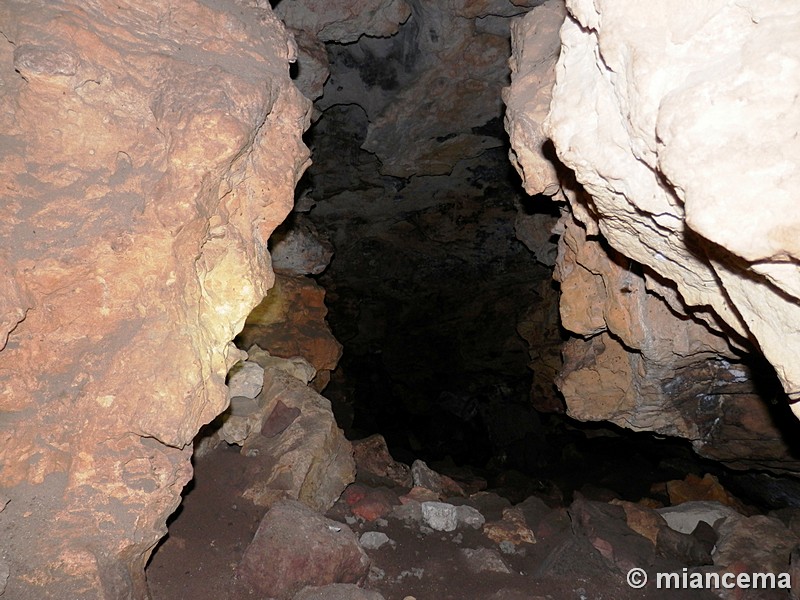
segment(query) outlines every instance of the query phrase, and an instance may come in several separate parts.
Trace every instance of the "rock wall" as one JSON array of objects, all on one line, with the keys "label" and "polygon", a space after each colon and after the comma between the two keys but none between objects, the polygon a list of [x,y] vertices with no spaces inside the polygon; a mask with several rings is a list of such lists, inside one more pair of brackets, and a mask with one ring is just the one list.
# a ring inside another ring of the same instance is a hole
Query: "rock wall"
[{"label": "rock wall", "polygon": [[191,475],[191,442],[200,427],[222,411],[228,403],[224,375],[241,354],[230,342],[273,281],[266,240],[290,209],[295,185],[309,158],[300,136],[308,124],[309,105],[289,80],[289,65],[297,49],[272,11],[240,0],[184,1],[178,11],[162,2],[9,2],[0,5],[0,30],[8,43],[0,44],[0,173],[4,197],[0,207],[0,409],[0,532],[3,568],[11,574],[0,590],[7,598],[147,598],[144,566]]},{"label": "rock wall", "polygon": [[[337,416],[352,415],[348,436],[382,432],[393,450],[403,445],[446,446],[441,432],[449,430],[471,451],[481,444],[465,441],[481,424],[473,409],[504,385],[512,389],[502,401],[527,405],[528,365],[533,363],[548,402],[553,397],[553,367],[542,363],[559,359],[557,347],[548,337],[545,345],[528,356],[516,326],[552,335],[527,309],[535,304],[554,308],[550,269],[514,238],[513,221],[522,210],[518,179],[507,159],[507,137],[502,128],[501,89],[508,83],[509,22],[542,0],[497,0],[440,2],[431,0],[339,0],[323,4],[303,0],[278,3],[276,12],[296,34],[300,46],[299,79],[309,75],[304,91],[314,99],[317,119],[307,137],[315,158],[296,211],[308,211],[308,220],[329,237],[336,251],[331,264],[318,278],[325,289],[331,327],[346,350],[326,394],[333,399]],[[320,87],[321,60],[320,45],[324,50],[330,77]],[[463,410],[441,400],[459,396]],[[428,427],[439,417],[448,419],[447,426]]]},{"label": "rock wall", "polygon": [[[572,415],[585,420],[608,419],[623,426],[689,437],[701,452],[725,460],[798,469],[779,431],[785,403],[779,390],[763,390],[770,371],[746,359],[747,352],[757,348],[772,364],[790,400],[800,399],[800,369],[795,359],[800,343],[800,283],[796,242],[800,212],[793,206],[791,192],[797,185],[800,146],[796,138],[800,114],[792,105],[800,87],[800,45],[790,33],[800,24],[800,11],[791,2],[761,3],[720,0],[693,7],[668,1],[654,6],[633,2],[568,0],[566,6],[552,1],[517,21],[513,28],[513,85],[505,94],[514,161],[529,193],[552,195],[570,205],[559,226],[561,238],[556,276],[561,285],[561,323],[577,336],[566,345],[559,385]],[[554,41],[555,26],[563,20],[559,41]]]}]

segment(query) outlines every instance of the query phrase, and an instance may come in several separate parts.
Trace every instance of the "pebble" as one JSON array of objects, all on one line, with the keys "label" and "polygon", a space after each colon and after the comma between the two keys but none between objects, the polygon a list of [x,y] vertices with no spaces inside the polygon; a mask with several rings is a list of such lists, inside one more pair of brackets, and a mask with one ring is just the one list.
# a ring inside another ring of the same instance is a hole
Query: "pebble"
[{"label": "pebble", "polygon": [[359,542],[362,547],[366,549],[375,550],[381,547],[387,543],[391,542],[390,538],[383,532],[370,531],[363,533],[359,541]]}]

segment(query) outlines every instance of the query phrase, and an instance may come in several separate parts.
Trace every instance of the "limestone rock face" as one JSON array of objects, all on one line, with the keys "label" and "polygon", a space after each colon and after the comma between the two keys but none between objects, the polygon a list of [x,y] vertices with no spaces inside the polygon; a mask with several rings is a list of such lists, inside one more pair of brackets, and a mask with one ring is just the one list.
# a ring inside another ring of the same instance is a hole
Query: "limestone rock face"
[{"label": "limestone rock face", "polygon": [[[561,31],[562,48],[550,115],[545,126],[561,158],[592,197],[578,216],[590,233],[600,232],[612,247],[676,284],[680,299],[689,307],[710,308],[715,329],[729,329],[755,342],[774,367],[790,399],[800,399],[800,275],[800,216],[793,193],[800,183],[800,144],[795,135],[800,123],[794,100],[800,92],[800,41],[793,33],[800,24],[800,7],[787,0],[768,4],[722,0],[691,7],[663,4],[654,9],[649,5],[624,2],[574,0],[566,2],[571,14]],[[757,210],[767,198],[767,210]],[[631,22],[648,24],[631,28]]]},{"label": "limestone rock face", "polygon": [[798,471],[800,467],[774,423],[779,411],[760,398],[757,389],[757,374],[730,348],[724,336],[710,329],[705,323],[673,311],[653,289],[667,294],[671,288],[657,286],[653,280],[631,270],[630,260],[586,237],[586,230],[569,215],[562,220],[563,232],[560,243],[560,260],[554,273],[562,288],[561,323],[579,336],[563,344],[564,363],[556,382],[567,403],[567,413],[580,420],[607,420],[623,427],[688,438],[699,454],[738,466],[767,466]]},{"label": "limestone rock face", "polygon": [[336,41],[342,43],[356,42],[363,34],[372,37],[387,37],[396,33],[399,25],[407,20],[411,11],[409,4],[404,0],[332,0],[321,5],[313,0],[294,0],[296,1],[279,3],[275,13],[290,26],[297,29],[310,32],[323,41]]},{"label": "limestone rock face", "polygon": [[225,372],[242,354],[229,343],[273,281],[266,240],[291,207],[294,186],[309,157],[300,137],[308,122],[308,103],[289,81],[290,37],[271,11],[233,0],[210,3],[186,0],[177,11],[160,2],[24,2],[11,0],[0,7],[0,31],[9,42],[0,46],[0,175],[4,194],[0,207],[0,409],[0,494],[10,500],[0,515],[0,535],[10,574],[4,595],[11,598],[146,598],[144,566],[191,475],[191,441],[199,428],[226,408]]},{"label": "limestone rock face", "polygon": [[[665,5],[646,19],[634,3],[573,1],[561,32],[561,54],[553,74],[554,49],[535,45],[543,39],[532,36],[557,14],[541,6],[514,24],[513,85],[504,95],[509,107],[507,122],[514,147],[512,156],[529,192],[569,201],[570,210],[556,227],[561,236],[555,276],[560,283],[561,324],[576,336],[563,346],[564,363],[557,382],[572,416],[584,420],[609,420],[623,426],[689,438],[700,453],[735,465],[798,468],[774,423],[785,419],[785,406],[765,403],[761,367],[741,356],[754,340],[776,370],[791,398],[799,389],[792,357],[800,343],[796,261],[790,243],[764,251],[764,240],[778,240],[773,217],[753,213],[754,195],[765,193],[779,202],[792,186],[790,179],[768,178],[769,190],[744,181],[764,160],[782,164],[799,154],[800,146],[782,134],[792,122],[766,126],[763,107],[783,106],[796,92],[800,78],[787,76],[786,85],[773,86],[752,65],[769,63],[777,39],[789,73],[799,65],[796,41],[781,34],[785,19],[796,24],[799,12],[788,4],[773,5],[774,15],[721,0],[691,16]],[[559,159],[573,170],[579,186],[557,164],[546,140],[552,138]],[[713,226],[711,212],[725,204],[726,217]],[[787,232],[799,213],[783,210]],[[748,224],[747,233],[730,225],[730,216]],[[551,99],[549,116],[543,123],[543,101]],[[766,139],[770,140],[770,152],[755,149]],[[740,162],[757,154],[759,159],[751,167]],[[653,23],[647,27],[628,27],[631,22]],[[736,194],[727,185],[738,180]]]},{"label": "limestone rock face", "polygon": [[510,159],[522,177],[525,190],[530,194],[545,194],[551,196],[558,192],[559,186],[555,163],[546,154],[545,145],[550,141],[542,126],[549,111],[559,47],[559,32],[567,13],[563,0],[550,0],[531,12],[529,17],[515,19],[511,26],[512,54],[510,63],[514,78],[514,87],[505,89],[502,97],[507,107],[505,120],[512,146]]}]

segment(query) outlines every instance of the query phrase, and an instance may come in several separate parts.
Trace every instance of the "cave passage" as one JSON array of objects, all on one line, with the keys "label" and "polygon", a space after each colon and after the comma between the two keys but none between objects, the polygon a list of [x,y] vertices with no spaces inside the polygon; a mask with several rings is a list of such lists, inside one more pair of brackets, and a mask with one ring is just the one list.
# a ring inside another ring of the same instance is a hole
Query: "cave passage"
[{"label": "cave passage", "polygon": [[[553,278],[566,203],[544,196],[528,196],[512,163],[502,91],[510,83],[510,22],[528,9],[469,17],[426,2],[412,2],[410,16],[390,35],[325,41],[329,77],[315,91],[315,121],[305,138],[315,160],[299,185],[296,209],[286,228],[311,227],[332,246],[331,264],[312,276],[324,288],[327,320],[344,352],[323,394],[330,399],[339,425],[351,441],[379,432],[396,458],[408,464],[419,458],[443,470],[473,469],[493,487],[549,487],[568,502],[574,492],[589,484],[634,501],[652,492],[650,484],[709,472],[728,481],[738,480],[721,465],[698,457],[688,440],[634,432],[609,424],[581,423],[568,417],[556,381],[564,365],[563,346],[570,336],[560,325],[558,284]],[[684,372],[664,373],[666,387],[691,378],[715,377],[702,360]],[[748,372],[767,381],[762,398],[779,390],[771,368],[759,360]],[[634,277],[644,278],[643,268],[603,245],[606,252]],[[771,505],[752,485],[756,504]],[[786,415],[773,414],[772,420],[786,428]],[[590,405],[593,390],[585,389],[586,402]]]},{"label": "cave passage", "polygon": [[[556,503],[570,503],[577,491],[590,497],[636,501],[649,497],[668,503],[665,481],[712,475],[763,510],[796,504],[790,493],[776,493],[769,475],[741,474],[697,455],[688,440],[631,431],[606,423],[583,423],[568,417],[555,383],[560,345],[566,338],[557,311],[558,284],[551,278],[558,237],[551,232],[564,206],[545,198],[527,198],[508,160],[507,135],[495,126],[499,146],[480,155],[465,182],[455,177],[417,177],[393,183],[381,209],[373,206],[366,216],[359,213],[358,194],[341,208],[342,196],[334,193],[334,201],[320,197],[308,216],[320,235],[335,242],[332,263],[316,278],[326,291],[327,319],[337,340],[343,345],[342,357],[322,395],[330,399],[337,422],[351,441],[382,434],[394,458],[409,465],[419,459],[452,478],[485,480],[486,487],[519,503],[533,493],[548,495]],[[360,189],[359,166],[375,160],[360,147],[364,140],[351,132],[352,122],[328,124],[326,111],[307,137],[317,159],[300,189],[326,189],[326,151],[337,158],[335,176],[340,179],[352,172],[351,189]],[[764,374],[764,397],[781,389],[768,364],[760,360],[751,370]],[[518,238],[540,240],[535,253]],[[788,414],[775,415],[775,420],[792,428]],[[359,121],[363,111],[347,109]],[[521,335],[533,330],[541,337]],[[330,109],[339,120],[343,113]]]}]

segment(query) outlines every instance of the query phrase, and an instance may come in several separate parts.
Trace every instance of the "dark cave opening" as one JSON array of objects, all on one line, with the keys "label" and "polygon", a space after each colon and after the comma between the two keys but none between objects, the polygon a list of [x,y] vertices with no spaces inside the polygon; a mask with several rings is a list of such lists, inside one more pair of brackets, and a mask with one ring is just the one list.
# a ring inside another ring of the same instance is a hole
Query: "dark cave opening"
[{"label": "dark cave opening", "polygon": [[[333,201],[320,194],[308,217],[336,249],[330,266],[315,279],[326,289],[327,321],[343,348],[342,358],[323,395],[330,399],[337,422],[351,441],[381,433],[395,459],[409,465],[419,459],[453,478],[483,478],[488,488],[518,502],[535,493],[555,504],[570,504],[576,492],[595,499],[653,500],[669,504],[665,481],[713,475],[728,489],[762,511],[800,505],[800,488],[791,480],[764,470],[741,471],[697,455],[689,440],[625,429],[609,423],[580,422],[565,415],[563,400],[556,387],[552,356],[569,336],[560,326],[557,308],[558,284],[552,280],[552,259],[556,253],[557,235],[550,232],[563,206],[547,198],[526,196],[507,158],[507,144],[478,157],[484,164],[467,169],[472,195],[442,192],[443,179],[419,177],[402,180],[381,178],[383,193],[361,217],[345,190],[370,189],[357,175],[363,164],[380,165],[360,147],[366,126],[358,109],[359,134],[332,142],[345,148],[339,155],[354,163],[355,180],[346,182],[347,161],[339,161],[331,178],[312,167],[304,189],[329,191]],[[746,358],[760,396],[767,399],[782,394],[773,370],[765,360]],[[325,113],[307,140],[312,148],[327,148],[331,138],[317,136],[340,132],[341,125],[328,130]],[[542,348],[535,349],[519,332],[533,313],[541,333]],[[528,232],[518,233],[520,219],[531,219],[540,229],[534,236],[545,243],[532,252]],[[796,431],[794,420],[774,411],[788,408],[785,402],[770,402],[777,426]],[[396,206],[411,199],[417,210],[398,210]],[[387,194],[391,200],[391,218],[384,214]],[[626,260],[627,268],[641,271],[641,267]],[[361,229],[370,233],[366,238],[352,234]],[[796,434],[786,430],[786,440],[796,439]],[[333,205],[345,197],[345,209]],[[487,257],[480,252],[488,248],[494,253]],[[455,223],[455,234],[446,230]]]},{"label": "dark cave opening", "polygon": [[[562,344],[571,336],[561,327],[558,304],[559,284],[552,280],[559,234],[553,231],[566,204],[545,196],[528,196],[512,163],[502,104],[470,105],[474,111],[432,119],[447,101],[429,94],[424,111],[406,115],[404,126],[422,128],[414,119],[427,124],[430,138],[416,140],[428,153],[408,149],[418,159],[411,169],[396,157],[410,141],[385,125],[394,101],[414,103],[410,90],[438,68],[422,50],[430,45],[438,60],[447,56],[434,41],[420,39],[420,20],[431,16],[414,14],[395,36],[325,44],[331,73],[316,104],[319,113],[306,138],[315,161],[300,183],[295,219],[311,223],[335,250],[328,268],[313,277],[326,291],[327,320],[344,353],[324,392],[349,440],[381,433],[396,459],[409,464],[420,458],[443,470],[473,469],[498,489],[558,487],[564,502],[585,485],[610,488],[632,501],[649,495],[651,483],[710,472],[727,481],[740,480],[721,463],[700,458],[687,439],[628,430],[611,424],[583,423],[565,416],[565,405],[555,383],[562,365]],[[452,156],[447,147],[467,136],[481,137],[481,150]],[[497,92],[508,83],[507,72],[487,76]],[[619,265],[641,279],[646,275],[641,266],[626,259]],[[567,171],[562,173],[566,185],[582,194]],[[772,371],[759,363],[748,370],[754,374]],[[577,453],[589,466],[582,468],[569,458]],[[754,494],[753,501],[766,507],[773,501]],[[449,168],[437,166],[441,156],[448,156]],[[559,165],[551,143],[546,153]],[[684,377],[695,377],[699,367],[693,366]],[[382,146],[375,144],[378,134],[387,136]]]}]

